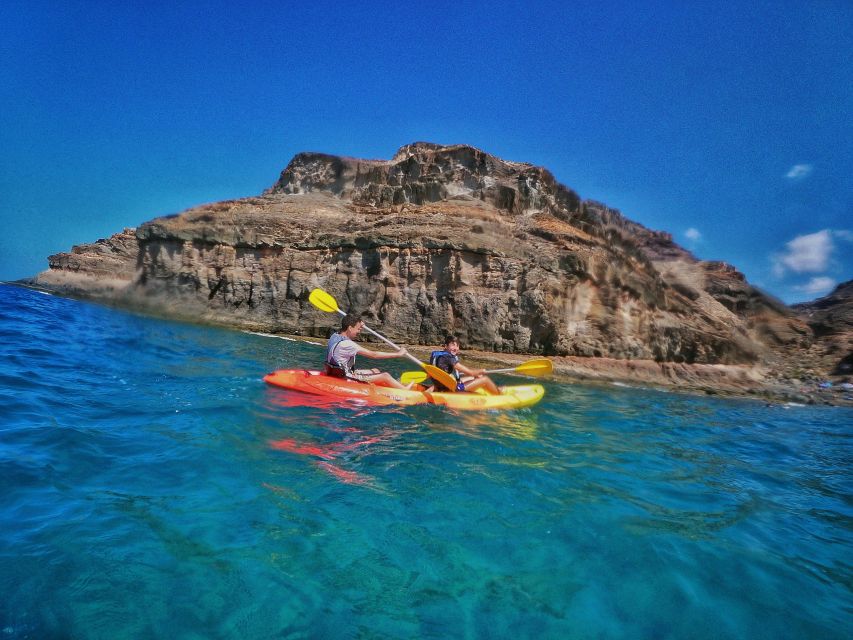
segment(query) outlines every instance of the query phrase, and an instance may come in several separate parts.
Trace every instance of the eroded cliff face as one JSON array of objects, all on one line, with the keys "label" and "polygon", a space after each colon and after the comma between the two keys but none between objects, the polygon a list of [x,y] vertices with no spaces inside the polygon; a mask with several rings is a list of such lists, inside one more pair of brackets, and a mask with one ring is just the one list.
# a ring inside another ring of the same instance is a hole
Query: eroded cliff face
[{"label": "eroded cliff face", "polygon": [[362,312],[370,325],[403,343],[437,344],[448,330],[458,334],[467,347],[491,351],[628,358],[691,363],[757,363],[809,345],[812,330],[782,305],[750,286],[738,271],[722,263],[698,261],[664,233],[651,231],[598,202],[584,201],[541,167],[501,160],[473,147],[417,143],[402,147],[390,161],[352,159],[313,153],[297,154],[272,187],[261,196],[197,207],[175,216],[155,219],[137,228],[50,258],[50,270],[38,276],[39,283],[72,295],[93,297],[175,316],[268,331],[324,336],[339,319],[315,310],[306,299],[311,288],[322,287],[335,296],[342,308]]},{"label": "eroded cliff face", "polygon": [[840,284],[828,295],[808,303],[795,305],[794,310],[813,330],[815,337],[806,357],[799,359],[792,374],[802,377],[816,375],[821,377],[828,371],[832,376],[853,376],[853,280]]}]

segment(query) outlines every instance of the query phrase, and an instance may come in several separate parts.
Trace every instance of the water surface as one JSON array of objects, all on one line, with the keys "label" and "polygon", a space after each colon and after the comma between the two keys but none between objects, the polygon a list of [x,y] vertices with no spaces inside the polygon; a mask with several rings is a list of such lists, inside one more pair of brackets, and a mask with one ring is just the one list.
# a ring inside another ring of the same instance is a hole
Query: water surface
[{"label": "water surface", "polygon": [[[537,407],[508,413],[456,413],[436,407],[368,408],[323,401],[265,386],[260,377],[278,367],[315,367],[323,356],[318,345],[163,321],[0,285],[0,638],[847,638],[853,636],[853,476],[853,411],[844,408],[765,406],[762,402],[712,399],[637,389],[546,384],[546,397]],[[405,361],[386,361],[395,374],[407,369]]]}]

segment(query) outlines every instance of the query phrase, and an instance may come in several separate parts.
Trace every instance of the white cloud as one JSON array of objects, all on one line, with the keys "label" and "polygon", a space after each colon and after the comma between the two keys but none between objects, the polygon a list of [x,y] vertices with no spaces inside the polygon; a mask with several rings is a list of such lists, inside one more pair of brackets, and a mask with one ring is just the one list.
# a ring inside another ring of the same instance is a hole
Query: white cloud
[{"label": "white cloud", "polygon": [[834,236],[848,242],[853,242],[853,231],[847,230],[836,230],[832,232]]},{"label": "white cloud", "polygon": [[823,276],[818,277],[814,277],[807,284],[792,287],[797,291],[811,295],[817,295],[827,293],[836,285],[836,281],[832,278]]},{"label": "white cloud", "polygon": [[787,249],[785,253],[773,257],[775,274],[780,278],[788,270],[798,273],[818,273],[827,270],[829,258],[834,249],[832,233],[828,228],[815,233],[798,236],[786,244]]},{"label": "white cloud", "polygon": [[685,236],[690,240],[695,241],[699,241],[702,236],[700,232],[695,228],[690,227],[685,233]]},{"label": "white cloud", "polygon": [[813,166],[810,164],[797,164],[792,166],[788,172],[785,177],[789,179],[794,180],[802,179],[809,175],[813,171]]}]

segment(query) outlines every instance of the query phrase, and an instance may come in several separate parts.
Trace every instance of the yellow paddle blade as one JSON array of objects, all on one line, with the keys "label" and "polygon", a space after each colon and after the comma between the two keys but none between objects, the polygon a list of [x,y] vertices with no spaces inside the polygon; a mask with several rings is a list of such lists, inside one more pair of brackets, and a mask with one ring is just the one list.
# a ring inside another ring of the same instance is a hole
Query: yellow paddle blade
[{"label": "yellow paddle blade", "polygon": [[435,366],[424,363],[420,363],[426,373],[434,380],[438,382],[445,387],[444,391],[456,391],[456,386],[457,382],[455,378],[443,370]]},{"label": "yellow paddle blade", "polygon": [[553,373],[553,363],[549,360],[545,358],[539,358],[521,364],[511,368],[494,369],[486,371],[486,373],[517,373],[530,376],[544,376]]},{"label": "yellow paddle blade", "polygon": [[339,312],[339,308],[335,298],[325,291],[316,287],[309,293],[309,300],[314,306],[323,311],[332,313]]},{"label": "yellow paddle blade", "polygon": [[401,376],[399,381],[403,384],[416,383],[420,383],[426,380],[428,376],[425,372],[421,371],[410,371],[408,372],[404,372]]},{"label": "yellow paddle blade", "polygon": [[548,375],[553,372],[553,363],[549,360],[545,358],[531,360],[515,367],[515,372],[535,377]]}]

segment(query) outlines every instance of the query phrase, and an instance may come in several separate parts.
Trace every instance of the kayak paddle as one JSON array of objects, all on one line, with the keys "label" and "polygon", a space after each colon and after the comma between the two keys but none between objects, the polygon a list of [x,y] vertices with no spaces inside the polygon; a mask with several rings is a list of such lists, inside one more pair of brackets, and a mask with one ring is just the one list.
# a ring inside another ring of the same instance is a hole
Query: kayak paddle
[{"label": "kayak paddle", "polygon": [[[521,364],[515,367],[491,370],[486,371],[485,374],[498,373],[507,373],[512,372],[530,376],[537,377],[548,375],[553,372],[553,363],[549,360],[545,358],[539,358]],[[427,376],[423,371],[409,371],[402,374],[400,379],[401,383],[406,384],[413,382],[419,383],[425,380]]]},{"label": "kayak paddle", "polygon": [[538,358],[526,362],[511,368],[496,369],[486,371],[487,374],[494,373],[506,373],[513,372],[534,377],[539,377],[549,375],[553,372],[553,362],[546,358]]},{"label": "kayak paddle", "polygon": [[[314,306],[322,311],[329,313],[338,313],[346,316],[346,312],[340,309],[335,298],[327,292],[318,288],[314,288],[309,295],[309,300]],[[456,379],[441,369],[432,365],[421,362],[416,358],[406,351],[406,356],[425,370],[424,380],[428,375],[452,391],[456,391]],[[400,347],[383,336],[363,324],[363,328],[371,334],[383,341],[394,349],[399,350]]]}]

